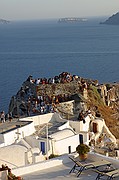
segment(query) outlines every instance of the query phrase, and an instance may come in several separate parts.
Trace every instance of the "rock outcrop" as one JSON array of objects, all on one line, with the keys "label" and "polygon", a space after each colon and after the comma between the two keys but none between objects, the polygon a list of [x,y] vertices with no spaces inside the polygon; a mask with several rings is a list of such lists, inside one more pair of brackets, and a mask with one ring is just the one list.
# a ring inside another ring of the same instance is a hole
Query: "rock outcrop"
[{"label": "rock outcrop", "polygon": [[100,23],[101,24],[114,25],[119,25],[119,12],[115,14],[110,17],[105,21]]},{"label": "rock outcrop", "polygon": [[[70,75],[70,80],[61,82],[57,81],[52,83],[44,83],[36,84],[35,80],[33,82],[28,79],[24,82],[21,88],[17,93],[16,95],[12,97],[10,102],[9,109],[9,113],[16,117],[23,116],[28,116],[38,114],[47,113],[53,111],[58,111],[62,114],[69,118],[68,114],[69,115],[73,116],[73,118],[77,118],[80,111],[85,111],[89,110],[93,111],[95,115],[99,117],[99,116],[103,117],[107,125],[110,129],[111,132],[118,138],[119,138],[119,85],[118,83],[108,84],[98,84],[98,80],[91,80],[82,78],[78,76],[74,76],[76,77]],[[66,108],[68,112],[65,112]],[[70,103],[71,100],[71,105]],[[68,103],[65,102],[70,102]]]}]

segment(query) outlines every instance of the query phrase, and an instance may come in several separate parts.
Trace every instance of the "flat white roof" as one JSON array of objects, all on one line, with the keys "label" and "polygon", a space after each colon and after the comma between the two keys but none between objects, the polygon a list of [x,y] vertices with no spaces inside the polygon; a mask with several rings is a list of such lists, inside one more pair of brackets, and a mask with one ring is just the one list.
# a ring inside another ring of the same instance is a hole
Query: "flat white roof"
[{"label": "flat white roof", "polygon": [[12,119],[12,121],[11,122],[7,120],[5,123],[0,123],[0,134],[3,134],[18,128],[21,127],[22,127],[33,122],[29,121],[24,121],[17,119]]}]

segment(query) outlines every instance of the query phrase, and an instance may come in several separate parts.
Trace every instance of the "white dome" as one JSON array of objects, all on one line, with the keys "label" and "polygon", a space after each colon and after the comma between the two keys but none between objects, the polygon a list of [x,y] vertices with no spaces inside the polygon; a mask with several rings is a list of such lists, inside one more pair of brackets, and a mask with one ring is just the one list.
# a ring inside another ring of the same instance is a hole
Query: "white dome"
[{"label": "white dome", "polygon": [[3,164],[7,164],[10,168],[18,166],[21,166],[25,164],[25,152],[27,152],[27,148],[23,147],[25,146],[15,145],[12,145],[8,146],[0,148],[0,165]]}]

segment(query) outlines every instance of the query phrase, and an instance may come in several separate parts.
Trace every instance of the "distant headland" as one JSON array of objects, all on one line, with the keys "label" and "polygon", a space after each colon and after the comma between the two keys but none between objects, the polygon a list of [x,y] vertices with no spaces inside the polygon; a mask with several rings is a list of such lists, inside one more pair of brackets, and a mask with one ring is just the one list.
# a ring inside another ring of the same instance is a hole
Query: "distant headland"
[{"label": "distant headland", "polygon": [[0,24],[7,24],[11,22],[9,21],[4,19],[0,19]]},{"label": "distant headland", "polygon": [[69,23],[82,22],[86,22],[88,20],[86,18],[82,18],[72,17],[68,17],[66,18],[61,18],[57,21],[60,23]]},{"label": "distant headland", "polygon": [[115,14],[114,14],[105,21],[104,22],[100,22],[100,24],[114,25],[119,25],[119,12]]}]

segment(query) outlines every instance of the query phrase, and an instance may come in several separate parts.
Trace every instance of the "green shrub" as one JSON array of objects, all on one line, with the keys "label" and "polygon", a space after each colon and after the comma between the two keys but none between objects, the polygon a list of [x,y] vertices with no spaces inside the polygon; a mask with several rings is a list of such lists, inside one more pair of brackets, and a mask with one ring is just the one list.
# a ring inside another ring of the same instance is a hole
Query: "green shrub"
[{"label": "green shrub", "polygon": [[50,154],[49,159],[51,159],[59,156],[60,155]]}]

